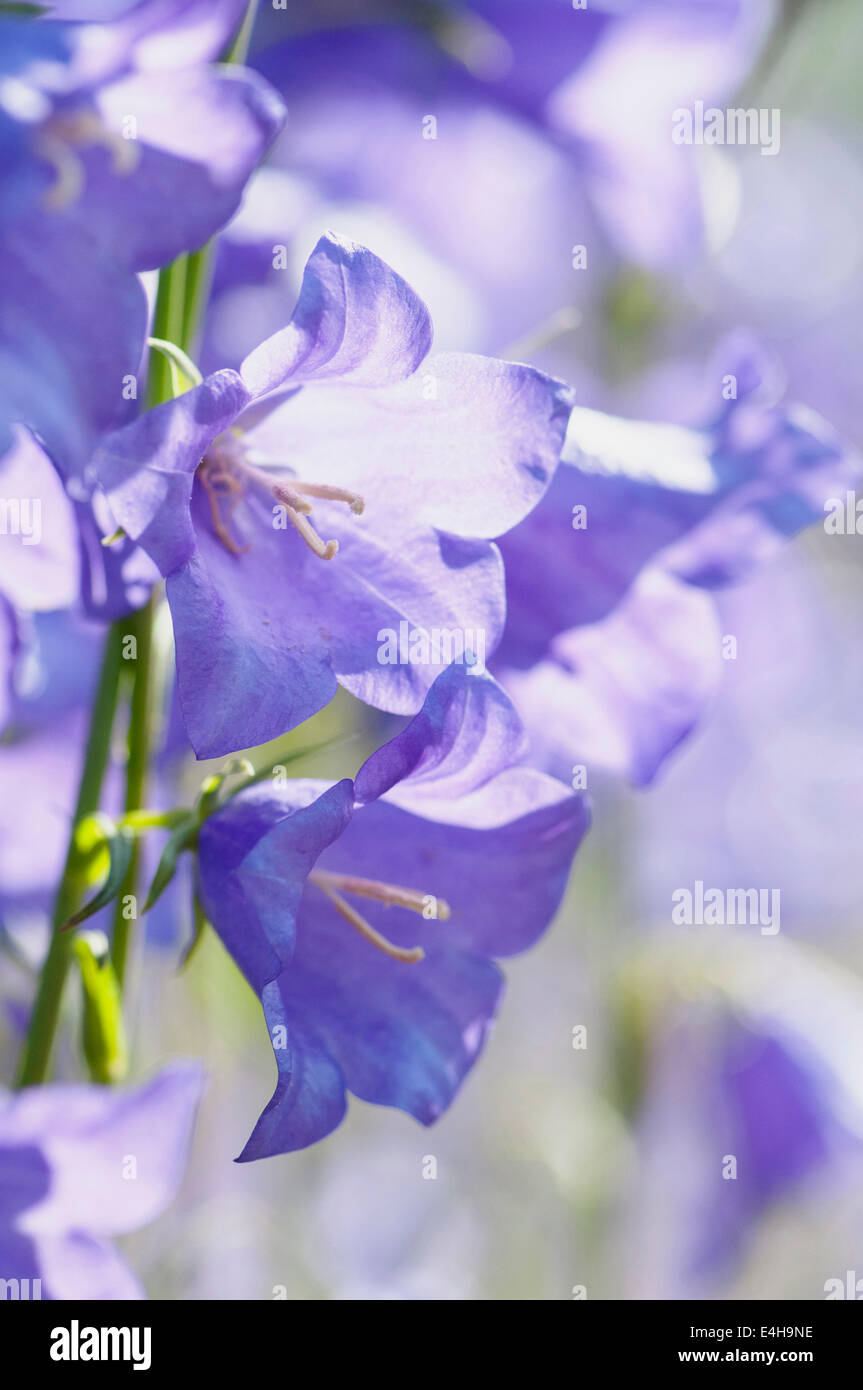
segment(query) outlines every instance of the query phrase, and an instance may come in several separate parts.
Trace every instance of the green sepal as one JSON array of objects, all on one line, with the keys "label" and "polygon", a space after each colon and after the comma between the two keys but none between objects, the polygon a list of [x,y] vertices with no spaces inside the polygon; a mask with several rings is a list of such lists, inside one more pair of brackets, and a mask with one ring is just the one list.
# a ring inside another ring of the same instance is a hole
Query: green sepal
[{"label": "green sepal", "polygon": [[83,996],[82,1039],[84,1053],[92,1080],[100,1084],[111,1084],[122,1080],[127,1073],[128,1055],[123,1019],[121,991],[110,958],[107,939],[103,932],[80,933],[74,940],[73,951],[79,967]]},{"label": "green sepal", "polygon": [[121,890],[132,858],[133,848],[133,835],[126,829],[117,825],[106,816],[99,814],[82,821],[76,832],[76,845],[82,857],[82,865],[97,854],[101,861],[102,851],[107,851],[108,859],[107,872],[102,886],[96,894],[64,923],[62,930],[66,931],[79,924],[99,911],[117,897]]},{"label": "green sepal", "polygon": [[197,894],[193,890],[193,932],[191,940],[181,956],[178,971],[182,971],[187,967],[200,944],[208,924],[206,916]]},{"label": "green sepal", "polygon": [[169,838],[164,848],[144,904],[143,911],[147,912],[153,907],[174,876],[180,854],[193,844],[198,828],[198,819],[190,812]]},{"label": "green sepal", "polygon": [[202,783],[195,807],[198,822],[201,823],[217,809],[220,793],[226,779],[241,772],[247,781],[255,775],[254,765],[246,758],[233,759],[219,772],[211,775]]}]

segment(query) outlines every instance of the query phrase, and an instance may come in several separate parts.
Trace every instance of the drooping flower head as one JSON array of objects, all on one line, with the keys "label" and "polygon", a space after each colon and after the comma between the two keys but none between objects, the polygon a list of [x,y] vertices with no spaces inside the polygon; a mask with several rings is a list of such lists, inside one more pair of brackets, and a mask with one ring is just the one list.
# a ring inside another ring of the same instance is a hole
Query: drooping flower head
[{"label": "drooping flower head", "polygon": [[490,676],[451,667],[433,684],[420,715],[362,766],[355,779],[329,784],[305,780],[241,792],[201,827],[197,883],[205,912],[261,999],[279,1070],[278,1086],[240,1157],[247,1160],[304,1147],[328,1134],[344,1117],[347,1090],[366,1101],[398,1107],[428,1125],[446,1109],[480,1052],[500,1000],[503,979],[494,959],[524,950],[535,942],[555,913],[589,816],[584,801],[544,774],[507,766],[522,748],[522,731],[511,705]]}]

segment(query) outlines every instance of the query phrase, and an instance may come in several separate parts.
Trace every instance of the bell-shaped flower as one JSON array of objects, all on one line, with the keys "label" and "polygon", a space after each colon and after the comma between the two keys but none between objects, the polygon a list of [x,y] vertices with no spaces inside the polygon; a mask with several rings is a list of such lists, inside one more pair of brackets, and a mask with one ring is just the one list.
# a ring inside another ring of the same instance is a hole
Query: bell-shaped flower
[{"label": "bell-shaped flower", "polygon": [[[225,369],[107,438],[94,463],[116,521],[149,554],[166,578],[176,643],[180,699],[190,739],[198,757],[215,756],[265,742],[303,721],[329,701],[340,684],[366,702],[395,713],[415,714],[435,676],[453,659],[480,665],[498,640],[504,621],[503,571],[494,538],[516,525],[541,498],[555,470],[571,403],[566,387],[532,368],[461,354],[427,358],[432,330],[424,305],[402,279],[366,249],[326,234],[309,260],[291,322],[245,357],[240,373]],[[416,635],[427,640],[428,652],[412,659]]]},{"label": "bell-shaped flower", "polygon": [[561,900],[572,860],[589,821],[584,801],[544,774],[506,764],[521,753],[522,731],[510,703],[489,676],[452,667],[437,679],[420,714],[364,763],[355,779],[331,784],[306,780],[242,790],[201,827],[197,889],[208,917],[261,999],[278,1066],[278,1086],[240,1157],[247,1160],[301,1148],[328,1134],[344,1118],[347,1090],[361,1099],[402,1109],[429,1125],[445,1111],[482,1049],[500,1000],[504,980],[495,960],[530,948],[548,926]]}]

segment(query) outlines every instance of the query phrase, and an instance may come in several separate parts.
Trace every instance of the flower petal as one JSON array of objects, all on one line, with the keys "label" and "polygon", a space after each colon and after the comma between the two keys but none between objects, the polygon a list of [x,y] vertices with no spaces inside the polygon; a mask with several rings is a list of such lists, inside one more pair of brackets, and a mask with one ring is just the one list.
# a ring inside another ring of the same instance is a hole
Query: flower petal
[{"label": "flower petal", "polygon": [[356,386],[382,386],[409,377],[430,350],[432,331],[427,309],[403,279],[366,248],[328,233],[321,237],[307,263],[296,307],[288,325],[252,351],[243,361],[240,372],[252,395],[263,395],[282,385],[339,378]]},{"label": "flower petal", "polygon": [[516,761],[524,746],[524,728],[510,699],[492,677],[474,667],[453,664],[434,680],[421,710],[404,730],[368,758],[355,777],[355,798],[360,803],[371,801],[388,792],[391,799],[398,799],[398,784],[408,777],[414,802],[423,789],[436,797],[458,797],[479,787],[504,767]]},{"label": "flower petal", "polygon": [[503,616],[503,579],[499,555],[492,546],[437,534],[430,528],[407,530],[394,551],[375,517],[354,517],[332,502],[316,506],[314,515],[324,537],[338,539],[341,550],[331,562],[323,562],[309,550],[292,527],[276,529],[271,498],[251,489],[231,521],[239,541],[249,548],[241,555],[230,554],[212,532],[209,507],[199,485],[192,500],[198,546],[186,565],[168,578],[167,590],[174,621],[181,704],[190,740],[199,757],[216,756],[274,739],[327,705],[340,683],[365,702],[399,713],[415,713],[442,664],[388,662],[383,653],[382,641],[405,621],[411,631],[443,627],[460,634],[480,633],[489,651],[499,637]]},{"label": "flower petal", "polygon": [[156,1217],[170,1201],[183,1173],[194,1115],[202,1089],[202,1071],[197,1065],[176,1063],[163,1069],[152,1081],[132,1091],[114,1092],[86,1086],[46,1086],[22,1091],[0,1115],[0,1142],[38,1142],[53,1173],[50,1193],[20,1219],[21,1229],[32,1235],[55,1234],[82,1229],[93,1234],[115,1234],[132,1230]]},{"label": "flower petal", "polygon": [[574,766],[583,765],[588,779],[595,768],[611,772],[644,787],[651,782],[669,756],[706,713],[722,679],[721,632],[713,598],[665,574],[659,567],[651,567],[641,576],[617,608],[601,622],[572,629],[555,639],[549,658],[526,672],[505,672],[503,678],[527,724],[530,740],[530,762],[557,776],[571,778]]},{"label": "flower petal", "polygon": [[189,511],[195,470],[213,439],[231,426],[249,397],[237,374],[229,370],[217,372],[187,393],[143,413],[135,422],[110,435],[94,457],[95,474],[108,499],[116,521],[132,539],[141,544],[166,576],[182,566],[194,549],[194,533]]},{"label": "flower petal", "polygon": [[72,506],[48,457],[27,431],[16,428],[14,445],[0,461],[0,508],[4,523],[0,530],[0,551],[3,591],[16,605],[32,612],[69,607],[78,598],[79,582],[78,542]]},{"label": "flower petal", "polygon": [[277,980],[264,987],[262,1001],[279,1073],[276,1091],[259,1118],[251,1135],[237,1161],[244,1162],[304,1148],[329,1134],[341,1123],[346,1111],[345,1083],[342,1075],[327,1046],[302,1017],[296,1018],[287,1011]]},{"label": "flower petal", "polygon": [[276,457],[289,457],[307,481],[322,481],[351,489],[365,498],[367,512],[390,525],[395,537],[408,525],[424,523],[461,536],[495,538],[517,524],[540,500],[555,472],[572,402],[570,389],[533,368],[468,354],[447,353],[430,358],[413,378],[371,393],[335,387],[306,389],[254,430],[250,440]]},{"label": "flower petal", "polygon": [[308,874],[323,849],[342,832],[353,810],[353,785],[346,779],[329,788],[323,783],[293,780],[289,785],[254,787],[231,801],[203,824],[199,838],[198,873],[199,893],[205,912],[248,980],[258,992],[277,975],[293,954],[296,916]]}]

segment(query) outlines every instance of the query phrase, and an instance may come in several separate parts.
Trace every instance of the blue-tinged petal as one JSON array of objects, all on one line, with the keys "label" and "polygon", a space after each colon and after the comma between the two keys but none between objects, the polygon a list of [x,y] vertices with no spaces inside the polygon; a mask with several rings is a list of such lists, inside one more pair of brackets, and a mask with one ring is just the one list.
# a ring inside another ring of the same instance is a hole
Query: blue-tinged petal
[{"label": "blue-tinged petal", "polygon": [[19,642],[19,634],[13,611],[10,605],[0,595],[0,730],[5,725],[13,705],[13,682],[15,663]]},{"label": "blue-tinged petal", "polygon": [[81,603],[86,616],[105,622],[124,616],[145,604],[159,578],[159,570],[148,554],[126,534],[116,538],[117,522],[104,495],[96,491],[87,501],[76,504],[80,561]]},{"label": "blue-tinged petal", "polygon": [[144,341],[147,303],[140,283],[112,258],[99,254],[89,227],[79,232],[42,216],[37,229],[23,223],[5,227],[0,269],[0,455],[14,443],[13,424],[26,424],[39,438],[64,476],[84,470],[98,432],[121,425],[137,408],[124,390],[137,377]]},{"label": "blue-tinged petal", "polygon": [[411,794],[415,801],[423,790],[438,798],[462,796],[487,782],[491,776],[516,761],[524,748],[525,736],[522,722],[507,695],[490,675],[474,666],[452,664],[435,680],[421,709],[407,727],[367,759],[355,777],[355,798],[360,803],[371,801],[388,792],[393,799],[398,797],[398,784],[409,777]]},{"label": "blue-tinged petal", "polygon": [[48,457],[26,430],[15,429],[13,447],[0,460],[0,580],[4,593],[17,606],[33,612],[68,607],[77,599],[79,584],[78,542],[72,505]]},{"label": "blue-tinged petal", "polygon": [[189,512],[195,471],[214,438],[232,426],[249,397],[237,373],[222,370],[182,395],[143,413],[136,421],[109,436],[94,458],[94,474],[108,499],[115,521],[148,553],[166,576],[186,563],[194,548],[194,532]]},{"label": "blue-tinged petal", "polygon": [[414,967],[387,958],[356,936],[329,904],[323,904],[300,937],[294,962],[269,989],[279,988],[286,1017],[313,1025],[321,1044],[342,1074],[344,1086],[362,1100],[403,1109],[425,1124],[431,1124],[447,1108],[482,1049],[502,993],[503,977],[493,962],[447,946],[430,946],[424,961]]},{"label": "blue-tinged petal", "polygon": [[137,271],[156,268],[170,262],[176,255],[203,245],[236,211],[245,185],[284,119],[284,109],[273,91],[256,74],[246,70],[201,68],[178,71],[149,71],[131,75],[99,91],[96,105],[107,129],[120,133],[131,111],[137,123],[138,164],[128,173],[117,172],[103,152],[81,153],[86,180],[80,200],[62,211],[63,224],[88,225],[105,251]]},{"label": "blue-tinged petal", "polygon": [[479,356],[451,353],[429,358],[415,375],[396,385],[365,393],[335,386],[305,389],[251,432],[249,441],[275,458],[289,456],[305,479],[325,481],[358,492],[365,500],[367,513],[395,528],[395,538],[407,524],[421,522],[461,536],[495,538],[519,523],[541,499],[555,472],[573,399],[569,389],[535,369]]},{"label": "blue-tinged petal", "polygon": [[296,306],[289,324],[252,351],[243,361],[240,372],[252,395],[263,395],[283,385],[339,378],[356,386],[384,386],[409,376],[428,353],[433,332],[427,310],[420,299],[399,275],[366,248],[329,233],[321,237],[307,264]]},{"label": "blue-tinged petal", "polygon": [[86,726],[82,712],[69,715],[53,714],[44,728],[27,737],[0,744],[0,911],[4,916],[18,908],[47,912],[61,870],[67,845],[83,751]]},{"label": "blue-tinged petal", "polygon": [[577,766],[584,767],[588,780],[595,769],[614,773],[640,786],[649,785],[665,761],[705,715],[719,688],[722,667],[721,630],[712,598],[655,567],[648,568],[613,611],[600,622],[569,630],[554,639],[549,657],[527,671],[509,671],[504,679],[526,723],[530,740],[530,762],[568,780]]},{"label": "blue-tinged petal", "polygon": [[278,1069],[278,1080],[274,1095],[263,1111],[237,1161],[244,1162],[302,1149],[326,1136],[340,1124],[346,1112],[345,1080],[327,1044],[302,1014],[297,1016],[285,1005],[278,981],[272,981],[262,991],[262,1003]]},{"label": "blue-tinged petal", "polygon": [[292,527],[276,528],[273,501],[259,487],[251,488],[231,520],[238,542],[248,548],[240,555],[230,553],[211,531],[210,506],[199,483],[192,501],[198,546],[188,563],[168,578],[167,591],[173,617],[181,704],[190,740],[199,757],[214,756],[267,741],[301,722],[329,702],[340,683],[365,702],[398,713],[416,713],[442,665],[441,660],[394,662],[387,657],[387,635],[406,622],[410,632],[444,628],[458,634],[481,634],[489,651],[494,648],[503,622],[503,577],[498,552],[487,543],[463,540],[407,525],[393,548],[391,532],[372,515],[355,517],[334,503],[314,507],[322,535],[339,540],[340,551],[330,563],[316,557]]},{"label": "blue-tinged petal", "polygon": [[[72,72],[78,80],[104,78],[132,61],[137,68],[158,70],[185,67],[217,58],[239,28],[245,11],[245,0],[51,0],[45,21],[53,31],[60,28],[73,39],[80,34],[82,39]],[[99,42],[94,35],[54,21],[108,25],[99,32]]]},{"label": "blue-tinged petal", "polygon": [[[363,912],[373,927],[400,946],[446,947],[488,957],[504,957],[526,949],[537,940],[553,918],[564,892],[572,861],[590,821],[587,803],[561,783],[530,768],[507,769],[468,796],[436,802],[422,794],[414,808],[409,805],[409,782],[401,784],[398,806],[388,796],[359,808],[339,839],[321,855],[320,869],[402,885],[449,904],[450,919],[427,918],[364,900]],[[324,900],[320,889],[310,883],[301,909],[298,940],[308,911],[309,932]],[[421,967],[403,966],[409,972]]]},{"label": "blue-tinged petal", "polygon": [[259,786],[241,794],[205,822],[200,832],[198,858],[198,890],[204,910],[251,984],[259,991],[275,977],[293,954],[296,916],[307,876],[323,849],[344,830],[353,809],[352,784],[346,779],[327,789],[326,784],[294,780],[283,786]]},{"label": "blue-tinged petal", "polygon": [[732,470],[737,474],[733,486],[725,488],[718,504],[697,527],[672,544],[661,557],[661,563],[688,582],[712,588],[742,581],[761,564],[768,562],[784,543],[804,528],[825,518],[832,499],[843,499],[861,475],[861,461],[816,413],[800,406],[780,407],[766,415],[742,404],[713,460],[718,471]]},{"label": "blue-tinged petal", "polygon": [[19,1227],[31,1236],[56,1235],[80,1230],[92,1235],[117,1234],[135,1229],[158,1215],[173,1198],[185,1165],[193,1121],[203,1086],[203,1073],[196,1063],[173,1063],[135,1090],[118,1092],[88,1086],[50,1086],[26,1089],[0,1110],[0,1144],[38,1143],[52,1174],[51,1190],[18,1218]]},{"label": "blue-tinged petal", "polygon": [[497,660],[511,667],[528,667],[544,655],[556,633],[606,617],[653,555],[695,525],[716,504],[717,482],[709,457],[709,444],[699,432],[669,425],[629,421],[577,406],[571,416],[560,466],[546,497],[528,518],[500,542],[507,572],[508,620]]},{"label": "blue-tinged petal", "polygon": [[730,377],[739,372],[739,394],[707,429],[694,430],[675,425],[621,419],[583,408],[572,411],[560,468],[542,504],[501,543],[508,580],[508,622],[497,660],[507,666],[526,667],[543,655],[556,633],[603,618],[618,603],[639,571],[651,560],[692,584],[713,587],[739,581],[800,529],[824,516],[826,502],[852,484],[861,466],[854,455],[815,414],[801,407],[774,404],[765,366],[733,340],[725,350],[723,372]]}]

